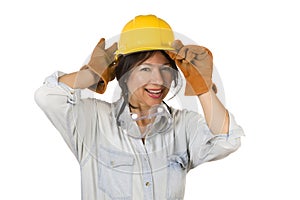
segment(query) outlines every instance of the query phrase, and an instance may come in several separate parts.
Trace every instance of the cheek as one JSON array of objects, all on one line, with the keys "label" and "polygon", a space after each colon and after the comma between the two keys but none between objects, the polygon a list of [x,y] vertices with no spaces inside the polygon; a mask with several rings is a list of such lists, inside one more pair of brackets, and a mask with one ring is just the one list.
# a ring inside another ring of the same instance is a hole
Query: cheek
[{"label": "cheek", "polygon": [[139,76],[135,74],[131,74],[128,79],[127,84],[129,92],[132,93],[134,92],[146,84],[147,84],[147,78],[143,77],[144,76]]},{"label": "cheek", "polygon": [[164,74],[166,75],[163,75],[164,82],[164,86],[168,88],[170,88],[171,84],[173,80],[173,76],[169,74]]}]

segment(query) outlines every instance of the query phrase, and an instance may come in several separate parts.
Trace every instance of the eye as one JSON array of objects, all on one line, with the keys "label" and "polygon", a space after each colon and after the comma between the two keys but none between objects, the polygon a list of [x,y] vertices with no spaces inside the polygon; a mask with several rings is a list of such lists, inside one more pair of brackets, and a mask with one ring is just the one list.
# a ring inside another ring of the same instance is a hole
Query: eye
[{"label": "eye", "polygon": [[151,70],[151,68],[146,66],[144,66],[139,69],[141,71],[150,72]]},{"label": "eye", "polygon": [[167,66],[163,66],[159,69],[163,72],[170,72],[171,73],[172,72],[172,68],[170,66],[166,65]]}]

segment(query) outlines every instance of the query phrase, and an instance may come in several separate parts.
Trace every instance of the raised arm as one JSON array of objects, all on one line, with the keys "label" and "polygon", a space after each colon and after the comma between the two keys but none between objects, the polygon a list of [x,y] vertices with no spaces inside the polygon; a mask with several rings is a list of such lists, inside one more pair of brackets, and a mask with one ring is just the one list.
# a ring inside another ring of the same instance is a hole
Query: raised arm
[{"label": "raised arm", "polygon": [[202,106],[206,121],[212,133],[222,134],[221,133],[227,134],[229,129],[229,115],[227,110],[218,98],[215,93],[211,88],[209,91],[205,93],[198,96],[199,99]]},{"label": "raised arm", "polygon": [[59,82],[65,83],[65,84],[74,89],[82,89],[89,88],[97,84],[96,92],[100,93],[104,93],[106,89],[108,82],[114,79],[114,70],[116,63],[114,60],[114,53],[117,49],[117,43],[115,43],[111,46],[105,50],[105,39],[102,38],[98,43],[94,49],[88,64],[83,66],[80,71],[64,75],[59,78]]},{"label": "raised arm", "polygon": [[174,51],[169,51],[168,53],[175,61],[177,65],[183,73],[185,77],[186,81],[185,95],[190,96],[195,96],[197,95],[202,106],[207,124],[212,133],[215,134],[228,133],[229,127],[229,116],[227,110],[218,98],[213,88],[212,78],[213,62],[213,58],[212,54],[209,49],[202,46],[194,45],[183,45],[181,41],[177,40],[173,42]]},{"label": "raised arm", "polygon": [[88,64],[84,66],[77,72],[66,74],[61,72],[57,72],[46,78],[43,85],[35,93],[35,101],[44,112],[49,119],[61,134],[68,145],[80,163],[87,154],[85,154],[85,147],[91,147],[94,141],[92,132],[97,119],[96,100],[91,98],[81,99],[81,89],[88,88],[94,85],[98,85],[96,92],[104,92],[106,88],[107,83],[114,77],[112,72],[114,65],[112,65],[114,56],[113,54],[116,49],[116,44],[105,50],[105,42],[102,38],[95,48]]},{"label": "raised arm", "polygon": [[91,70],[87,68],[88,69],[83,69],[77,72],[69,73],[71,74],[66,74],[60,77],[59,77],[58,81],[63,83],[74,89],[84,89],[92,86],[99,82],[100,78],[98,75]]}]

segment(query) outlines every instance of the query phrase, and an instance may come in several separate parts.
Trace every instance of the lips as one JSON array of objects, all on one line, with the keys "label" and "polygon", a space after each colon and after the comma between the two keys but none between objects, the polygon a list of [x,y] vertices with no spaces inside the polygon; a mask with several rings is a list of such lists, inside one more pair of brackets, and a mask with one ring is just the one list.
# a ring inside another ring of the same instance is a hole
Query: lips
[{"label": "lips", "polygon": [[145,89],[145,90],[151,98],[155,98],[156,99],[161,97],[163,93],[163,89]]}]

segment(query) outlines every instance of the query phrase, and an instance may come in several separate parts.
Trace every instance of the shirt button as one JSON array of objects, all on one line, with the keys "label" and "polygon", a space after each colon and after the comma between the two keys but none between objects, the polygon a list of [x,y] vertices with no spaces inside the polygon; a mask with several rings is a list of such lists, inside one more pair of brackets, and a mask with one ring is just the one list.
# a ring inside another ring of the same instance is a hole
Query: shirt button
[{"label": "shirt button", "polygon": [[147,187],[150,186],[150,182],[146,182],[145,184]]}]

